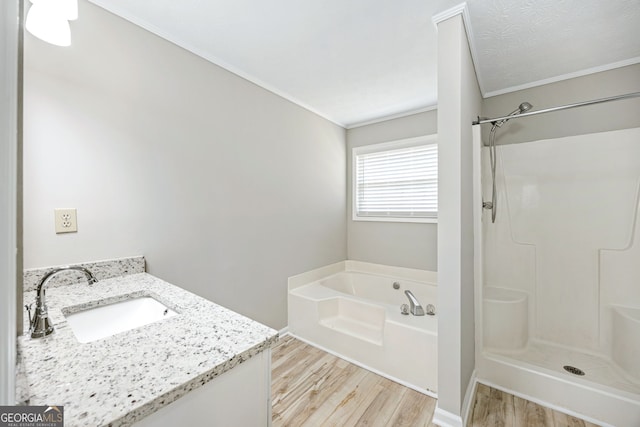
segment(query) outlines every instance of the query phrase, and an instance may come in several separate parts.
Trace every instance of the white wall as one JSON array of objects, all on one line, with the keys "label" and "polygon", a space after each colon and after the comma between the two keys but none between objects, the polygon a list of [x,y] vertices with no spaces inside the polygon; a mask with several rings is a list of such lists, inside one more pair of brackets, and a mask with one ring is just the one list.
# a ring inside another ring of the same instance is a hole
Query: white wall
[{"label": "white wall", "polygon": [[[286,326],[286,277],[346,258],[346,231],[345,130],[85,1],[80,2],[80,18],[72,23],[73,45],[67,49],[48,45],[28,35],[25,41],[25,120],[24,124],[25,212],[25,268],[145,254],[149,272],[275,328]],[[56,236],[53,227],[53,208],[77,207],[79,233]]]},{"label": "white wall", "polygon": [[347,238],[348,250],[347,254],[349,259],[388,265],[437,271],[437,224],[429,223],[414,223],[359,221],[352,221],[352,149],[356,147],[437,133],[437,111],[433,110],[408,116],[350,129],[347,132]]},{"label": "white wall", "polygon": [[19,14],[20,2],[16,0],[0,2],[0,55],[0,130],[0,405],[13,405],[15,401],[16,321],[16,278],[17,218],[18,156],[18,103],[19,39]]},{"label": "white wall", "polygon": [[456,15],[438,24],[438,82],[439,104],[438,118],[439,154],[438,286],[439,291],[438,356],[439,397],[434,422],[441,425],[462,425],[464,398],[471,381],[475,363],[473,240],[473,225],[472,208],[473,194],[472,159],[472,120],[479,114],[482,100],[478,86],[461,15]]},{"label": "white wall", "polygon": [[[496,140],[497,144],[517,143],[621,129],[640,127],[640,98],[623,100],[537,115],[510,121],[508,126],[503,126],[498,133]],[[482,116],[497,117],[510,113],[523,101],[529,101],[533,106],[533,110],[537,110],[635,92],[640,92],[640,64],[624,67],[493,97],[483,100]],[[488,142],[490,125],[483,125],[483,141]]]},{"label": "white wall", "polygon": [[461,358],[460,399],[463,405],[460,411],[466,411],[464,405],[473,403],[464,399],[474,396],[464,395],[470,391],[475,367],[475,316],[474,243],[473,190],[474,186],[473,161],[473,132],[472,123],[477,117],[481,110],[483,101],[478,83],[467,37],[462,24],[463,38],[460,49],[461,61],[461,121],[460,125],[462,153],[461,162],[462,168],[461,217],[462,243],[460,255],[461,259],[460,310],[461,323],[460,328],[461,340],[460,344]]}]

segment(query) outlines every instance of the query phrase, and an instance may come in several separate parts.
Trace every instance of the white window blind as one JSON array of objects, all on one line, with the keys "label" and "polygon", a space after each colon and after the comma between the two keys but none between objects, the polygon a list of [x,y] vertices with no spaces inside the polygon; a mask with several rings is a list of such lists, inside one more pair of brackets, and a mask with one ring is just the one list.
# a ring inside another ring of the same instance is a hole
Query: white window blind
[{"label": "white window blind", "polygon": [[364,146],[365,152],[354,151],[355,186],[354,191],[355,214],[353,219],[396,218],[400,221],[407,218],[431,220],[437,218],[438,182],[437,144],[431,141],[422,143],[400,148],[389,148],[390,144],[384,144],[385,149],[372,151]]}]

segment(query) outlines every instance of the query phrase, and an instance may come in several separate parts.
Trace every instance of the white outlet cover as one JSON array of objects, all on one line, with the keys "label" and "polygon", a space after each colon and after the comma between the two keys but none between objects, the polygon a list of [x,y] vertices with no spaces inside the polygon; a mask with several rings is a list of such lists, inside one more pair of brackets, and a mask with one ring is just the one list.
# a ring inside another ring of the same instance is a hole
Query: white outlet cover
[{"label": "white outlet cover", "polygon": [[54,209],[55,226],[55,230],[56,234],[75,232],[77,232],[77,210],[74,208],[69,208],[67,209]]}]

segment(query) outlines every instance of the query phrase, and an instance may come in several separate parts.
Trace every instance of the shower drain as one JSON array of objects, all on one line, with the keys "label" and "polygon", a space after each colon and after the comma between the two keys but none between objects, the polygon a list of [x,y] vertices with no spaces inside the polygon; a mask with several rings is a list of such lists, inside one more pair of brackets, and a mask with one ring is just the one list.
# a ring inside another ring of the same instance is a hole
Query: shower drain
[{"label": "shower drain", "polygon": [[586,373],[582,370],[576,367],[568,365],[566,365],[562,368],[568,372],[572,374],[580,376],[584,376],[585,374]]}]

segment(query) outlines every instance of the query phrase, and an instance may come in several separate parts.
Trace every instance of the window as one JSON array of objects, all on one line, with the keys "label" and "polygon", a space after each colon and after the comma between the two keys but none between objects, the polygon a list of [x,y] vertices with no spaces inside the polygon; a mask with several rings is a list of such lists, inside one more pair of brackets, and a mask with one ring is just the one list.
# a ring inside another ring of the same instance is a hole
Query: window
[{"label": "window", "polygon": [[427,136],[386,143],[354,148],[352,153],[353,163],[353,220],[419,222],[437,222],[437,217],[438,183],[437,146],[436,135]]}]

